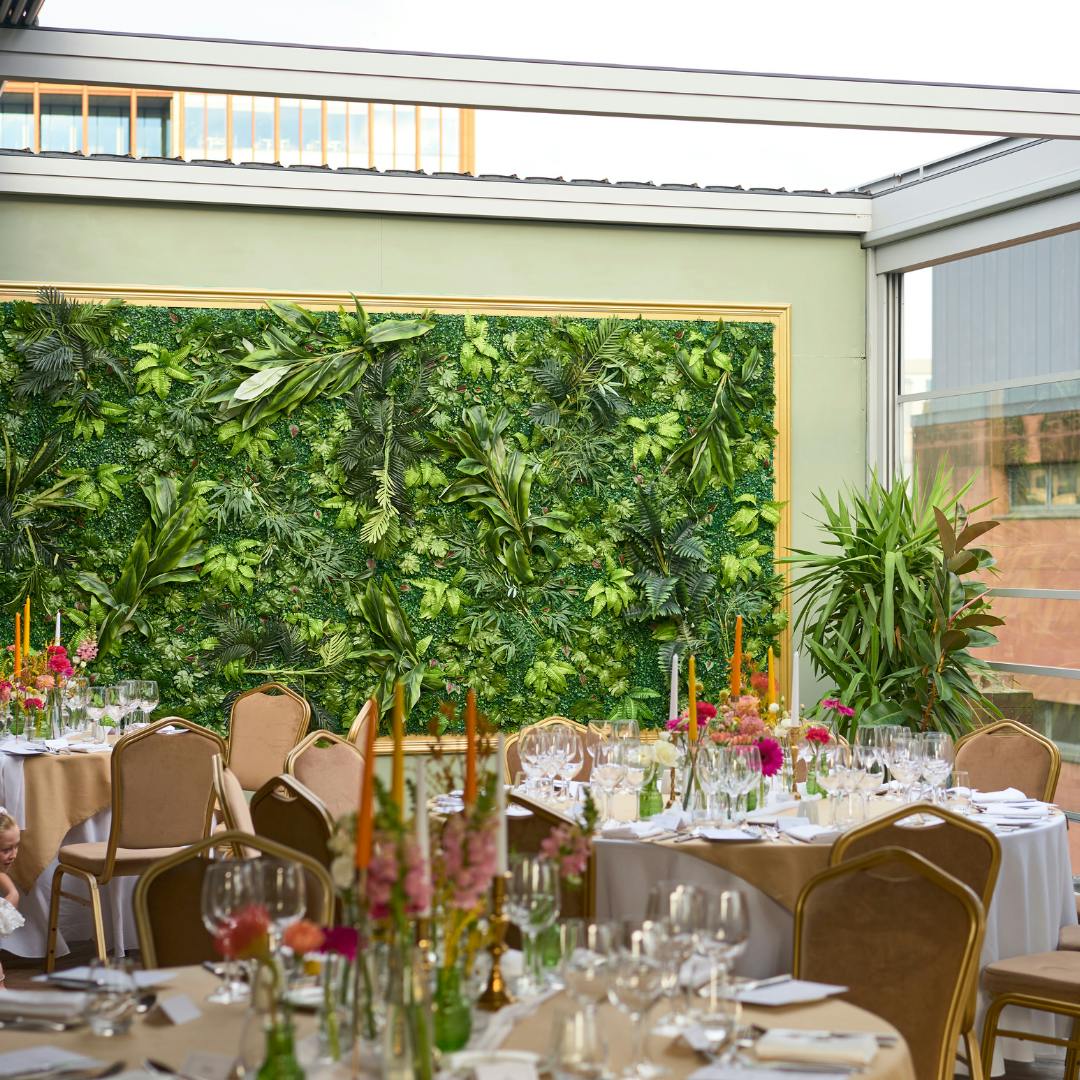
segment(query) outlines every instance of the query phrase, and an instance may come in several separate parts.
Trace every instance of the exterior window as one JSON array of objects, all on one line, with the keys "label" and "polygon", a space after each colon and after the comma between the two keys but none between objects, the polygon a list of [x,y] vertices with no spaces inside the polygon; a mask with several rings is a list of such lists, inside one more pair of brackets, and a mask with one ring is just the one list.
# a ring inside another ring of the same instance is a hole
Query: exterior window
[{"label": "exterior window", "polygon": [[381,170],[394,169],[394,106],[384,104],[375,104],[374,109],[374,161],[375,167]]},{"label": "exterior window", "polygon": [[47,151],[82,152],[82,103],[81,94],[40,94],[40,150]]},{"label": "exterior window", "polygon": [[34,144],[33,133],[33,100],[31,94],[15,93],[2,93],[0,97],[0,147],[12,149],[32,149]]},{"label": "exterior window", "polygon": [[418,167],[416,151],[416,107],[408,105],[396,105],[395,110],[395,168],[402,169],[414,170]]},{"label": "exterior window", "polygon": [[279,162],[284,165],[300,164],[300,105],[297,99],[280,99],[279,106]]},{"label": "exterior window", "polygon": [[206,117],[206,94],[184,93],[184,156],[188,159],[204,159],[206,155],[205,121]]},{"label": "exterior window", "polygon": [[460,150],[460,110],[447,108],[442,111],[442,171],[457,172],[461,171]]},{"label": "exterior window", "polygon": [[137,103],[137,129],[136,148],[139,156],[171,156],[171,118],[172,102],[171,98],[151,97],[139,97]]},{"label": "exterior window", "polygon": [[230,159],[237,162],[253,161],[253,99],[249,96],[233,96],[232,101],[232,143],[229,155]]},{"label": "exterior window", "polygon": [[327,131],[326,162],[333,168],[347,166],[346,145],[347,117],[345,102],[330,101],[326,103]]},{"label": "exterior window", "polygon": [[205,157],[209,160],[224,160],[228,159],[226,99],[226,95],[206,95],[206,119],[207,141]]},{"label": "exterior window", "polygon": [[254,160],[265,162],[274,162],[276,158],[276,148],[274,142],[274,99],[267,97],[254,97]]},{"label": "exterior window", "polygon": [[421,123],[421,158],[419,166],[423,171],[434,172],[441,170],[441,109],[432,107],[424,107],[419,110]]},{"label": "exterior window", "polygon": [[349,141],[348,163],[350,167],[366,168],[370,166],[369,149],[369,107],[366,103],[350,102],[348,106]]},{"label": "exterior window", "polygon": [[322,165],[322,102],[317,100],[304,100],[302,103],[303,145],[302,162],[307,165]]},{"label": "exterior window", "polygon": [[88,128],[88,149],[90,154],[104,154],[125,155],[130,152],[130,101],[128,97],[91,95],[89,99]]}]

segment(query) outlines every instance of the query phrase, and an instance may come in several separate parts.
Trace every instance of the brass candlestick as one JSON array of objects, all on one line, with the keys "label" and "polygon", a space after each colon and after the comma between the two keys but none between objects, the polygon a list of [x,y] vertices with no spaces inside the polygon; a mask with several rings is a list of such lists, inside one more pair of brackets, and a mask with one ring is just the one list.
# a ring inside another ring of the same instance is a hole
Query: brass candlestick
[{"label": "brass candlestick", "polygon": [[793,799],[797,801],[801,798],[798,788],[797,775],[797,740],[793,730],[788,736],[789,752],[791,764],[791,786],[790,793]]},{"label": "brass candlestick", "polygon": [[509,920],[505,913],[505,896],[509,874],[499,874],[494,877],[492,885],[491,925],[493,933],[493,939],[489,949],[492,959],[492,965],[487,987],[477,1001],[477,1007],[488,1012],[494,1012],[511,1003],[513,999],[507,989],[505,980],[501,970],[501,960],[506,951],[505,938]]}]

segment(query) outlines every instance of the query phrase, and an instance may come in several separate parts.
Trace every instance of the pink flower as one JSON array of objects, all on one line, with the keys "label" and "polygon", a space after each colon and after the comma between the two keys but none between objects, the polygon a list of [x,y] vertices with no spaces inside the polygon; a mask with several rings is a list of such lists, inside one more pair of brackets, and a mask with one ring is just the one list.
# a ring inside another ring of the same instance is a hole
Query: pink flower
[{"label": "pink flower", "polygon": [[541,842],[540,853],[542,857],[558,863],[560,875],[564,878],[572,880],[579,879],[586,871],[591,850],[591,839],[578,827],[564,822],[553,828],[547,837]]},{"label": "pink flower", "polygon": [[774,738],[764,737],[758,740],[757,744],[760,754],[762,775],[768,777],[775,775],[783,766],[784,755],[781,746]]},{"label": "pink flower", "polygon": [[808,743],[818,744],[822,746],[826,745],[832,741],[832,737],[827,728],[820,726],[811,726],[806,730],[805,738]]},{"label": "pink flower", "polygon": [[55,680],[54,676],[47,674],[43,674],[36,677],[34,681],[34,687],[38,690],[47,690],[52,689],[55,685]]},{"label": "pink flower", "polygon": [[77,660],[84,664],[96,659],[98,651],[98,646],[96,638],[86,638],[77,647],[75,653]]},{"label": "pink flower", "polygon": [[854,709],[843,705],[840,699],[832,698],[828,699],[823,699],[820,704],[823,709],[833,710],[839,715],[846,717],[852,717],[856,714]]},{"label": "pink flower", "polygon": [[368,871],[368,901],[371,918],[384,919],[390,915],[394,890],[401,883],[404,893],[406,914],[414,915],[429,910],[432,898],[432,890],[427,866],[414,839],[408,837],[402,845],[405,865],[404,877],[400,880],[397,840],[382,833],[375,838],[371,862]]},{"label": "pink flower", "polygon": [[39,710],[44,708],[44,702],[42,699],[35,697],[26,697],[23,702],[24,708]]},{"label": "pink flower", "polygon": [[356,958],[358,943],[358,932],[355,927],[343,926],[337,926],[326,929],[322,949],[323,953],[336,953],[351,961]]},{"label": "pink flower", "polygon": [[72,667],[65,648],[62,646],[54,645],[48,647],[47,651],[48,655],[47,665],[50,670],[64,677],[69,677],[72,673]]},{"label": "pink flower", "polygon": [[490,816],[478,821],[463,813],[452,816],[442,831],[438,854],[440,874],[449,887],[451,906],[463,911],[470,911],[486,896],[495,873],[497,861],[495,819]]}]

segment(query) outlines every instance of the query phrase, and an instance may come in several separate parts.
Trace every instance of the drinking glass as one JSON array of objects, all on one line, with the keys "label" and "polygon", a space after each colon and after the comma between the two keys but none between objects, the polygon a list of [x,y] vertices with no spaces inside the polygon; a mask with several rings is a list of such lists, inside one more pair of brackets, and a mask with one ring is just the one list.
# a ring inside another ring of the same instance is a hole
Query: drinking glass
[{"label": "drinking glass", "polygon": [[650,750],[637,738],[625,737],[616,742],[616,757],[623,770],[622,783],[623,787],[632,793],[636,805],[651,762]]},{"label": "drinking glass", "polygon": [[139,690],[139,702],[142,715],[142,722],[149,723],[151,715],[159,703],[159,688],[157,682],[153,680],[140,680],[138,684]]},{"label": "drinking glass", "polygon": [[922,766],[916,741],[912,734],[906,730],[894,735],[890,742],[888,762],[890,773],[900,785],[903,801],[911,801],[913,786],[921,774]]},{"label": "drinking glass", "polygon": [[599,1080],[606,1075],[606,1066],[608,1047],[597,1020],[595,1010],[556,1011],[552,1027],[552,1038],[549,1057],[552,1074],[557,1080]]},{"label": "drinking glass", "polygon": [[727,767],[727,755],[725,747],[705,741],[699,746],[697,752],[696,779],[706,797],[706,818],[708,822],[722,821],[727,814],[719,812],[717,796],[723,793],[724,774]]},{"label": "drinking glass", "polygon": [[945,732],[926,732],[919,738],[919,753],[922,764],[922,776],[931,787],[931,802],[939,802],[939,790],[946,782],[951,772],[954,755],[953,739]]},{"label": "drinking glass", "polygon": [[274,944],[280,943],[280,936],[287,927],[301,919],[306,909],[304,880],[301,868],[297,863],[281,859],[270,858],[264,856],[252,861],[255,894],[258,903],[266,910],[274,929]]},{"label": "drinking glass", "polygon": [[560,894],[558,868],[549,861],[536,856],[523,856],[513,860],[507,897],[507,912],[509,917],[519,928],[525,943],[526,965],[517,988],[519,996],[531,996],[543,990],[539,952],[536,942],[537,937],[554,923],[558,915]]},{"label": "drinking glass", "polygon": [[661,961],[669,973],[663,993],[671,998],[671,1009],[675,1026],[684,1025],[691,1008],[690,988],[683,988],[681,976],[683,968],[697,950],[706,926],[707,898],[705,891],[698,887],[673,880],[662,880],[652,884],[646,904],[646,928],[649,932],[642,939],[644,945],[652,950],[654,957]]},{"label": "drinking glass", "polygon": [[968,817],[972,812],[972,793],[970,776],[967,770],[961,770],[953,769],[951,786],[945,792],[945,804],[947,808]]},{"label": "drinking glass", "polygon": [[[201,903],[203,923],[210,934],[216,936],[239,912],[258,904],[252,861],[240,860],[227,860],[210,864],[206,869],[202,885]],[[213,1003],[228,1004],[248,999],[248,986],[239,979],[235,956],[226,955],[225,975],[220,985],[206,999]]]},{"label": "drinking glass", "polygon": [[750,933],[750,920],[747,899],[744,893],[737,889],[726,889],[706,894],[701,939],[701,951],[708,957],[712,959],[720,970],[726,973],[745,949]]},{"label": "drinking glass", "polygon": [[740,1023],[741,1007],[738,1001],[731,996],[727,972],[722,966],[716,964],[711,971],[708,981],[699,991],[695,1021],[705,1041],[704,1052],[713,1064],[725,1065],[729,1063],[736,1047]]},{"label": "drinking glass", "polygon": [[613,923],[592,923],[583,919],[569,919],[560,923],[561,963],[560,973],[566,990],[582,1008],[593,1011],[600,1002],[606,1000],[611,978],[612,960],[619,943],[618,934],[619,927]]},{"label": "drinking glass", "polygon": [[591,775],[591,782],[600,792],[602,796],[601,814],[605,821],[612,820],[612,796],[622,781],[624,773],[624,768],[619,759],[620,752],[616,742],[609,741],[596,744],[593,749],[594,763]]},{"label": "drinking glass", "polygon": [[518,754],[526,780],[524,787],[526,793],[532,793],[536,788],[541,768],[540,752],[541,748],[540,735],[540,729],[531,726],[522,729],[517,744]]},{"label": "drinking glass", "polygon": [[129,1031],[135,1014],[137,995],[133,964],[129,959],[112,959],[103,960],[95,959],[90,965],[84,1015],[91,1033],[98,1036],[122,1036]]},{"label": "drinking glass", "polygon": [[760,751],[756,745],[736,745],[731,748],[733,770],[738,777],[739,788],[736,795],[735,816],[736,824],[746,820],[747,795],[761,785],[762,767]]},{"label": "drinking glass", "polygon": [[88,716],[94,724],[94,739],[100,739],[104,733],[100,730],[105,720],[113,720],[119,708],[119,700],[117,688],[113,686],[90,686],[86,710]]},{"label": "drinking glass", "polygon": [[559,771],[559,775],[564,782],[564,792],[568,799],[570,795],[572,782],[579,774],[584,764],[585,751],[582,738],[572,729],[567,727],[563,729],[566,733],[566,753]]},{"label": "drinking glass", "polygon": [[665,983],[664,969],[660,962],[650,955],[641,929],[629,929],[623,946],[616,955],[608,1000],[627,1015],[631,1022],[634,1035],[633,1048],[626,1068],[620,1076],[627,1078],[654,1077],[661,1074],[647,1056],[646,1035],[649,1027],[644,1019],[662,995]]},{"label": "drinking glass", "polygon": [[136,680],[126,680],[116,684],[119,706],[118,715],[120,730],[124,731],[127,724],[127,718],[139,709],[140,699],[138,684]]},{"label": "drinking glass", "polygon": [[73,676],[64,683],[63,696],[67,711],[68,725],[69,731],[76,732],[81,731],[86,719],[86,708],[89,698],[89,682],[85,677]]},{"label": "drinking glass", "polygon": [[619,718],[610,721],[611,733],[611,737],[615,739],[631,739],[636,740],[640,738],[640,731],[639,726],[636,720],[631,718]]}]

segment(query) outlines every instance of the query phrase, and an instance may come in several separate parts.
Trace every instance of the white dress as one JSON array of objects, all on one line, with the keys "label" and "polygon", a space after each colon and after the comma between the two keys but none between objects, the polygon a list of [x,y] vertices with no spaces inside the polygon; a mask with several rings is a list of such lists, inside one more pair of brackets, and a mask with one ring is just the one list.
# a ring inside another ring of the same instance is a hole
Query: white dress
[{"label": "white dress", "polygon": [[14,906],[4,899],[0,898],[0,937],[10,934],[25,925],[25,919]]}]

